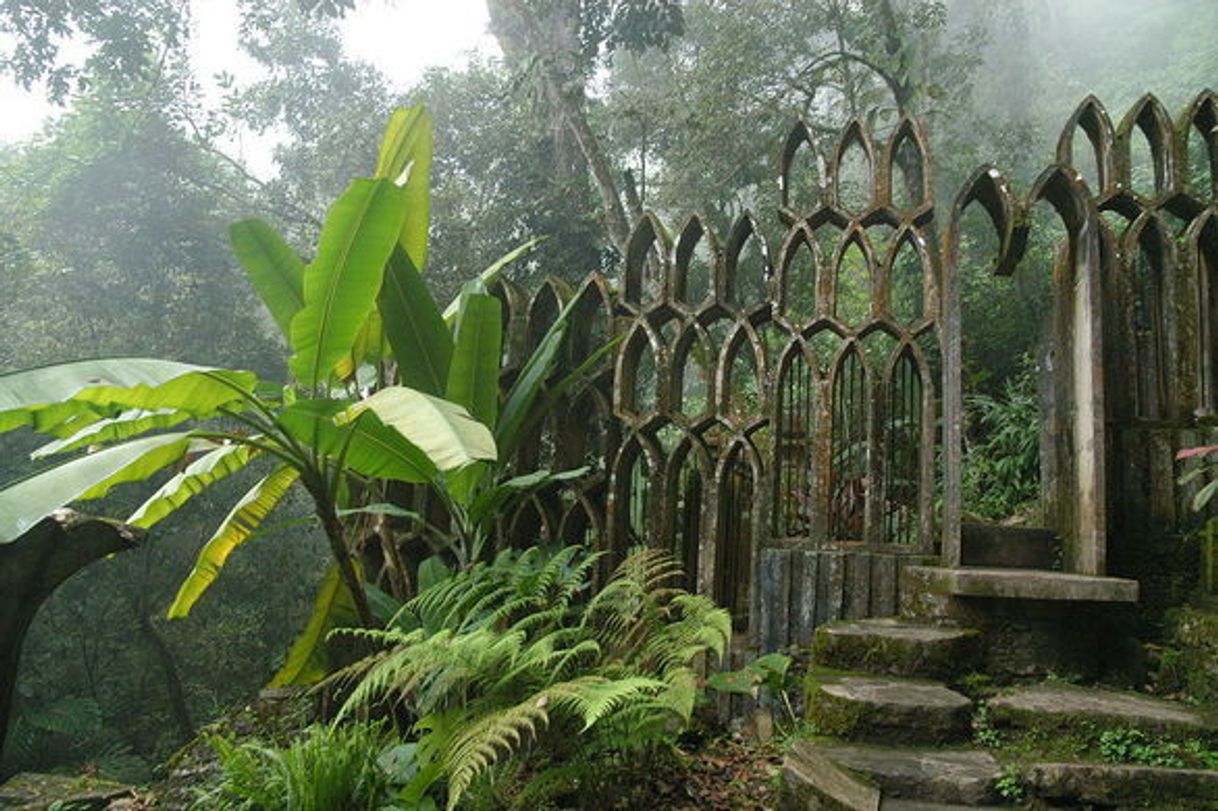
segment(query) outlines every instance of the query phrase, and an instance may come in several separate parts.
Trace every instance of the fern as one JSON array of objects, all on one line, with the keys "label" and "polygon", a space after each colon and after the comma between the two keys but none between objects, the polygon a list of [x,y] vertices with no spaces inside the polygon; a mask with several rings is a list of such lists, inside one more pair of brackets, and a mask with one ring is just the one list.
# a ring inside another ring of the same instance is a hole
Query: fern
[{"label": "fern", "polygon": [[447,781],[447,806],[454,809],[473,786],[491,785],[483,779],[507,761],[519,761],[527,751],[542,754],[575,747],[575,758],[639,751],[666,740],[691,719],[699,681],[693,666],[707,656],[721,656],[730,637],[730,617],[707,599],[676,589],[681,567],[665,552],[644,549],[631,552],[600,591],[592,595],[590,581],[598,556],[570,547],[551,552],[539,548],[501,553],[493,563],[477,565],[427,589],[406,605],[389,630],[356,632],[381,650],[335,677],[357,682],[340,712],[340,718],[387,700],[413,713],[420,757],[428,772],[415,792],[425,790],[438,774]]}]

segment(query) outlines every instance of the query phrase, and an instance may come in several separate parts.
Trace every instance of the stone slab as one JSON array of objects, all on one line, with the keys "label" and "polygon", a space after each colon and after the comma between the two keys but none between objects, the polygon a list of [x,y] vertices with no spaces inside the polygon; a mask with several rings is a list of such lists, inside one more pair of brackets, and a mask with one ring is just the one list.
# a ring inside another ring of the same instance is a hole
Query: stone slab
[{"label": "stone slab", "polygon": [[880,787],[884,800],[881,809],[890,809],[893,800],[906,799],[924,803],[973,806],[999,802],[993,786],[1002,774],[1001,767],[988,752],[973,750],[924,750],[872,746],[828,745],[820,748],[824,756],[841,766],[861,774]]},{"label": "stone slab", "polygon": [[954,597],[1056,601],[1137,603],[1138,598],[1138,582],[1130,579],[1084,575],[1042,570],[991,568],[959,568],[911,566],[905,569],[903,575],[912,587],[925,589],[933,593]]},{"label": "stone slab", "polygon": [[821,733],[857,741],[913,743],[941,743],[966,740],[970,733],[969,725],[972,707],[970,699],[938,683],[905,679],[821,674],[814,671],[810,676],[807,697],[807,716]]},{"label": "stone slab", "polygon": [[877,811],[880,807],[880,789],[873,784],[862,780],[842,768],[824,754],[818,746],[808,740],[799,740],[792,745],[784,758],[780,802],[783,811],[805,811],[809,809],[828,811]]},{"label": "stone slab", "polygon": [[0,809],[11,809],[15,811],[41,811],[56,802],[80,811],[106,808],[111,802],[134,796],[133,788],[97,778],[37,773],[18,773],[0,786]]},{"label": "stone slab", "polygon": [[1004,806],[990,806],[964,805],[897,799],[886,799],[881,802],[880,811],[1013,811],[1013,807],[1008,805]]},{"label": "stone slab", "polygon": [[1034,726],[1067,727],[1084,722],[1098,725],[1135,728],[1151,733],[1173,735],[1213,735],[1218,729],[1214,717],[1193,708],[1167,701],[1130,693],[1065,685],[1039,685],[1020,689],[992,699],[988,702],[991,723],[1026,728]]},{"label": "stone slab", "polygon": [[1000,568],[1052,569],[1060,554],[1060,544],[1053,530],[1027,527],[982,524],[965,522],[961,526],[961,564],[968,567],[974,566]]},{"label": "stone slab", "polygon": [[893,618],[879,618],[855,621],[841,621],[824,624],[817,629],[813,643],[813,662],[818,666],[877,674],[936,679],[945,679],[972,669],[978,664],[980,636],[975,629],[911,622]]},{"label": "stone slab", "polygon": [[1218,771],[1168,768],[1118,764],[1069,763],[1041,763],[1025,768],[1024,780],[1035,795],[1048,801],[1103,804],[1137,804],[1170,801],[1218,801]]}]

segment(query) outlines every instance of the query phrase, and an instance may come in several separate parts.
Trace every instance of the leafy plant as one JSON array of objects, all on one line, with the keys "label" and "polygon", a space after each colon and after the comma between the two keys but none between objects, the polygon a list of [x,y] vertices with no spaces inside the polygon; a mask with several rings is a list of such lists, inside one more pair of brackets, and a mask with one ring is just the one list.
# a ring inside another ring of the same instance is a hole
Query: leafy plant
[{"label": "leafy plant", "polygon": [[497,460],[508,456],[562,390],[581,379],[582,368],[547,388],[563,342],[569,307],[549,330],[499,405],[500,304],[485,288],[505,265],[532,247],[528,244],[488,268],[442,313],[420,276],[426,261],[431,128],[423,108],[395,111],[383,136],[374,177],[355,180],[330,209],[313,260],[306,265],[274,230],[259,220],[242,221],[231,228],[232,244],[247,274],[289,343],[292,385],[268,385],[249,372],[138,358],[87,361],[32,370],[0,378],[0,431],[28,426],[53,438],[34,454],[43,457],[88,449],[84,454],[0,492],[0,542],[11,539],[44,514],[69,502],[99,498],[119,484],[143,481],[175,465],[179,470],[126,520],[150,528],[216,482],[254,463],[271,462],[270,470],[241,498],[202,548],[168,615],[184,617],[219,573],[231,552],[255,535],[294,483],[307,490],[335,561],[317,598],[315,615],[273,684],[304,682],[321,676],[326,666],[320,645],[328,629],[353,622],[376,625],[355,553],[369,526],[379,534],[399,597],[409,596],[409,581],[385,513],[413,516],[387,502],[389,482],[431,485],[453,515],[451,533],[433,533],[467,566],[482,553],[494,516],[518,496],[562,478],[543,471],[504,481]]},{"label": "leafy plant", "polygon": [[[235,506],[205,546],[169,612],[183,617],[219,572],[231,551],[253,535],[294,482],[304,486],[313,500],[315,514],[329,540],[336,570],[358,622],[373,624],[350,542],[338,512],[370,481],[393,480],[418,483],[497,455],[491,433],[463,407],[441,399],[442,392],[392,384],[388,359],[420,357],[420,335],[406,333],[400,311],[411,305],[397,294],[417,275],[412,267],[425,261],[430,124],[426,112],[418,108],[395,113],[384,136],[374,178],[356,179],[335,202],[323,226],[314,259],[307,265],[267,226],[256,221],[238,223],[231,232],[237,255],[292,348],[293,386],[266,386],[253,373],[137,358],[86,361],[21,372],[0,378],[0,431],[27,426],[54,438],[34,455],[45,456],[89,448],[91,452],[0,491],[0,539],[10,540],[32,521],[68,502],[102,497],[119,484],[144,480],[175,463],[185,466],[127,519],[136,526],[151,527],[210,485],[261,458],[274,465]],[[195,421],[190,431],[149,434]]]},{"label": "leafy plant", "polygon": [[1105,729],[1100,733],[1096,742],[1097,749],[1104,760],[1114,763],[1129,763],[1152,766],[1178,768],[1215,768],[1218,764],[1218,754],[1199,739],[1175,740],[1149,734],[1141,730],[1131,728]]},{"label": "leafy plant", "polygon": [[[1193,496],[1191,506],[1198,513],[1205,511],[1213,501],[1218,489],[1218,445],[1186,447],[1177,452],[1176,459],[1183,462],[1187,467],[1178,480],[1179,485],[1183,487],[1200,483]],[[1218,580],[1215,570],[1215,548],[1218,544],[1218,515],[1211,514],[1200,530],[1202,549],[1202,581],[1206,592],[1212,593]]]},{"label": "leafy plant", "polygon": [[963,485],[966,508],[982,517],[992,519],[1004,518],[1038,498],[1040,483],[1039,456],[1039,413],[1033,364],[1029,356],[1024,356],[1019,373],[1004,382],[1001,397],[973,393],[967,402],[976,417],[974,436],[966,449],[966,463]]},{"label": "leafy plant", "polygon": [[1018,767],[1009,764],[1003,767],[1001,775],[995,783],[995,790],[1001,798],[1010,803],[1022,803],[1026,798],[1026,790],[1023,779]]},{"label": "leafy plant", "polygon": [[[523,552],[504,551],[490,564],[479,564],[440,580],[407,604],[386,630],[349,630],[381,650],[335,677],[355,684],[340,716],[386,706],[404,708],[415,720],[417,773],[400,798],[414,803],[444,782],[450,809],[487,773],[508,761],[544,764],[529,782],[554,778],[544,766],[546,754],[566,766],[634,752],[662,742],[691,719],[697,690],[696,664],[708,655],[722,655],[730,636],[730,618],[706,598],[671,587],[681,575],[678,565],[663,551],[643,550],[631,553],[600,592],[591,593],[590,575],[600,557],[571,546],[553,553],[534,548]],[[578,782],[561,780],[568,792]]]},{"label": "leafy plant", "polygon": [[218,809],[247,809],[251,811],[327,811],[343,809],[372,811],[388,807],[392,790],[392,779],[382,760],[387,744],[386,735],[380,725],[353,724],[342,726],[313,725],[286,748],[270,746],[255,740],[239,743],[219,735],[208,741],[217,753],[223,772],[222,782],[200,795],[195,808]]},{"label": "leafy plant", "polygon": [[731,694],[745,695],[772,705],[781,704],[788,723],[792,725],[798,724],[799,720],[790,700],[790,691],[798,687],[799,681],[791,676],[790,667],[793,661],[791,657],[780,653],[771,653],[755,658],[739,670],[713,673],[706,680],[706,686],[710,689]]}]

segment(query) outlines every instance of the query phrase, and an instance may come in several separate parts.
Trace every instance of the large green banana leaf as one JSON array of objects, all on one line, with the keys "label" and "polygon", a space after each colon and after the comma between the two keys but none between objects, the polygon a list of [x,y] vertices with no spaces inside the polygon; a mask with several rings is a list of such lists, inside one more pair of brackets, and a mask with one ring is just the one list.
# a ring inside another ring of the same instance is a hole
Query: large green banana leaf
[{"label": "large green banana leaf", "polygon": [[245,444],[229,444],[213,448],[189,464],[183,471],[179,472],[154,493],[124,522],[141,528],[149,528],[176,510],[212,484],[242,469],[262,452],[257,449]]},{"label": "large green banana leaf", "polygon": [[231,552],[254,534],[271,511],[280,501],[299,476],[299,470],[288,465],[281,465],[270,474],[255,484],[235,505],[197,556],[193,569],[181,586],[168,613],[169,619],[186,617],[193,605],[216,578]]},{"label": "large green banana leaf", "polygon": [[439,397],[445,390],[453,348],[451,335],[426,284],[405,250],[398,246],[394,251],[387,266],[378,304],[384,320],[385,334],[397,360],[400,380],[405,385]]},{"label": "large green banana leaf", "polygon": [[[310,617],[305,629],[294,643],[286,658],[285,663],[267,686],[272,688],[288,686],[315,684],[333,671],[327,646],[327,635],[336,628],[357,626],[359,622],[353,598],[342,577],[337,564],[331,564],[325,574]],[[362,575],[356,562],[357,572],[362,582]]]},{"label": "large green banana leaf", "polygon": [[310,387],[325,383],[342,359],[348,355],[375,302],[382,283],[384,267],[398,238],[405,210],[405,198],[402,190],[387,180],[356,179],[332,206],[320,238],[317,256],[306,268],[304,280],[305,305],[291,321],[291,343],[295,351],[290,366],[299,382]]},{"label": "large green banana leaf", "polygon": [[0,492],[0,544],[12,541],[48,514],[72,502],[104,497],[115,485],[142,480],[179,460],[192,449],[192,436],[186,433],[172,433],[138,439],[92,453],[29,477]]},{"label": "large green banana leaf", "polygon": [[407,208],[398,241],[420,273],[426,268],[429,230],[429,191],[432,154],[432,117],[423,105],[397,109],[392,114],[381,141],[375,177],[396,182],[404,188]]},{"label": "large green banana leaf", "polygon": [[488,428],[476,420],[461,406],[403,386],[394,386],[383,389],[348,407],[338,419],[348,422],[369,411],[385,425],[393,429],[423,452],[440,471],[454,470],[478,460],[496,460],[497,454],[494,439]]},{"label": "large green banana leaf", "polygon": [[267,307],[286,339],[291,341],[291,323],[294,316],[305,304],[303,286],[305,266],[299,257],[271,226],[258,219],[250,219],[234,223],[230,228],[230,239],[237,257],[256,292]]},{"label": "large green banana leaf", "polygon": [[498,413],[499,375],[501,359],[502,320],[500,300],[488,294],[475,293],[461,297],[463,302],[455,330],[455,347],[449,373],[445,396],[450,401],[466,407],[472,416],[491,429],[495,427]]},{"label": "large green banana leaf", "polygon": [[335,421],[343,412],[347,404],[329,400],[301,400],[284,409],[278,417],[278,425],[298,442],[306,445],[327,456],[336,459],[341,455],[346,466],[357,473],[371,478],[385,478],[412,483],[427,482],[436,475],[437,468],[425,452],[392,428],[386,426],[373,416],[339,425]]},{"label": "large green banana leaf", "polygon": [[45,366],[0,376],[0,432],[26,425],[60,437],[67,436],[101,417],[113,416],[123,409],[155,410],[169,408],[181,410],[195,417],[212,416],[219,407],[236,402],[255,387],[257,379],[253,373],[210,368],[172,361],[144,358],[106,358]]},{"label": "large green banana leaf", "polygon": [[155,429],[172,427],[192,418],[189,414],[175,409],[158,409],[154,411],[146,411],[139,409],[129,409],[116,417],[101,419],[88,425],[70,436],[45,444],[34,451],[30,456],[36,459],[67,452],[91,445],[101,445],[118,440],[131,438]]}]

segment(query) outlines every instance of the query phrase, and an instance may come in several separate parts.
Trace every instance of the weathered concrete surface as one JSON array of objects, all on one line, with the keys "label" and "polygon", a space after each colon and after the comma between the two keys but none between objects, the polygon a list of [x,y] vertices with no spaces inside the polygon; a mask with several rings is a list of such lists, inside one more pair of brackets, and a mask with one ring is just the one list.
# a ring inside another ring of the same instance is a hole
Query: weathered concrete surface
[{"label": "weathered concrete surface", "polygon": [[1135,805],[1157,802],[1202,801],[1218,801],[1218,771],[1191,769],[1179,769],[1132,765],[1078,763],[1044,763],[1031,765],[1024,772],[1025,783],[1037,797],[1053,802]]},{"label": "weathered concrete surface", "polygon": [[1048,570],[1053,568],[1061,553],[1060,544],[1053,530],[1015,526],[964,523],[961,528],[962,565],[972,567],[1013,568]]},{"label": "weathered concrete surface", "polygon": [[0,809],[10,809],[14,811],[42,811],[56,802],[78,811],[107,808],[112,801],[133,797],[135,792],[130,787],[100,779],[36,773],[19,773],[0,786]]},{"label": "weathered concrete surface", "polygon": [[988,806],[965,805],[897,799],[886,799],[881,802],[880,811],[1012,811],[1012,806]]},{"label": "weathered concrete surface", "polygon": [[821,733],[858,741],[913,743],[943,743],[968,739],[972,704],[968,698],[937,683],[902,679],[818,674],[814,672],[809,679],[807,697],[807,715]]},{"label": "weathered concrete surface", "polygon": [[1214,717],[1192,708],[1150,697],[1108,690],[1060,685],[1039,685],[1017,690],[989,701],[989,717],[995,725],[1019,727],[1052,727],[1069,728],[1083,724],[1135,728],[1150,733],[1181,736],[1205,735],[1213,736],[1218,730]]},{"label": "weathered concrete surface", "polygon": [[899,676],[935,679],[946,679],[973,669],[979,664],[980,636],[975,629],[910,622],[892,618],[881,618],[856,621],[843,621],[828,623],[817,628],[813,643],[813,661],[817,666]]},{"label": "weathered concrete surface", "polygon": [[1138,582],[1130,579],[1073,574],[1054,571],[994,568],[911,567],[904,569],[903,576],[930,593],[956,597],[968,597],[1079,602],[1112,602],[1135,603],[1138,598]]},{"label": "weathered concrete surface", "polygon": [[780,796],[780,811],[877,811],[880,807],[881,792],[877,786],[843,769],[824,754],[818,746],[809,741],[801,740],[793,744],[784,758]]},{"label": "weathered concrete surface", "polygon": [[880,787],[885,802],[880,808],[890,808],[893,799],[905,799],[928,803],[975,805],[998,802],[993,786],[1002,774],[999,764],[987,752],[970,750],[918,750],[871,746],[828,745],[819,748],[824,756],[841,766],[859,773]]}]

